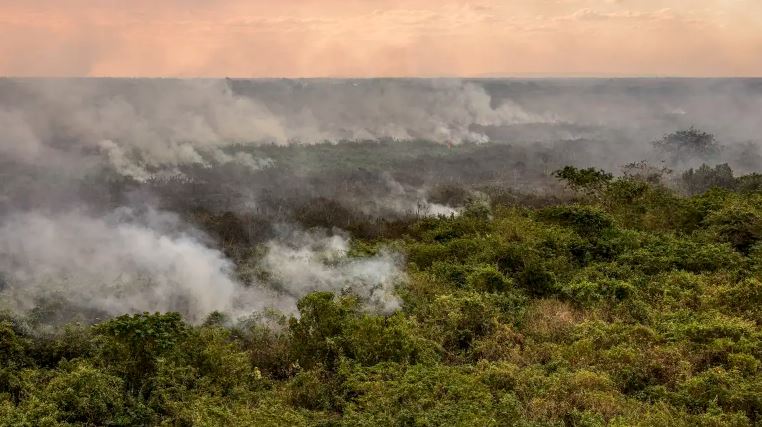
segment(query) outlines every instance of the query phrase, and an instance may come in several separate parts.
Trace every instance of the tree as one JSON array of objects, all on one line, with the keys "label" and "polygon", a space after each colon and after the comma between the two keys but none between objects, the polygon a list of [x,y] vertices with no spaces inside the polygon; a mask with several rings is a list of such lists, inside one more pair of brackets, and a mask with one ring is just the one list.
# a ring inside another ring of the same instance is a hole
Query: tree
[{"label": "tree", "polygon": [[566,183],[572,190],[584,193],[591,196],[599,193],[606,188],[613,178],[613,175],[601,169],[590,168],[582,169],[571,166],[565,166],[564,168],[556,171],[553,174],[556,178]]},{"label": "tree", "polygon": [[292,318],[289,325],[291,336],[292,353],[299,365],[305,368],[309,368],[320,365],[330,369],[336,368],[340,357],[344,352],[342,340],[342,334],[348,320],[352,315],[356,314],[359,308],[356,299],[350,298],[336,298],[331,292],[316,292],[306,296],[297,302],[297,307],[301,315],[298,319]]},{"label": "tree", "polygon": [[736,181],[733,175],[733,171],[728,164],[720,164],[712,168],[706,164],[702,164],[699,168],[695,169],[691,168],[682,174],[681,178],[683,187],[688,194],[692,195],[702,193],[713,187],[729,189],[736,187]]},{"label": "tree", "polygon": [[756,243],[762,240],[762,216],[754,208],[737,203],[713,212],[704,220],[709,230],[715,233],[720,241],[730,243],[733,247],[742,252],[747,253],[752,247]]},{"label": "tree", "polygon": [[172,350],[187,333],[187,327],[178,313],[154,314],[145,313],[141,314],[119,316],[98,326],[98,330],[104,335],[109,336],[114,339],[105,346],[104,352],[107,359],[111,359],[123,370],[128,379],[128,387],[134,393],[142,393],[146,380],[155,373],[157,359]]},{"label": "tree", "polygon": [[43,400],[54,403],[60,412],[61,418],[69,422],[80,423],[87,425],[110,425],[120,418],[124,403],[122,380],[97,369],[84,362],[64,363],[57,374],[48,384],[44,391],[40,393]]},{"label": "tree", "polygon": [[666,135],[659,140],[654,142],[653,145],[664,154],[667,155],[672,163],[686,162],[694,158],[707,159],[715,155],[719,152],[719,146],[714,135],[692,127],[686,130],[682,130]]},{"label": "tree", "polygon": [[664,167],[659,168],[651,165],[643,159],[642,161],[629,163],[622,167],[623,176],[631,180],[642,181],[651,184],[660,184],[666,175],[673,173],[671,169]]}]

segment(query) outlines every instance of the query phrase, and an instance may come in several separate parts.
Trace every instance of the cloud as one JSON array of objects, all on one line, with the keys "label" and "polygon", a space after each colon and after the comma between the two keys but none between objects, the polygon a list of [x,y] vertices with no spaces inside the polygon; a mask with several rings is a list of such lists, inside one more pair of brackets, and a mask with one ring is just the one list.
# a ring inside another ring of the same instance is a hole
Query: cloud
[{"label": "cloud", "polygon": [[585,21],[608,20],[627,20],[650,21],[675,20],[675,15],[671,9],[666,8],[657,11],[649,12],[635,11],[627,10],[611,12],[603,12],[588,8],[584,8],[577,11],[570,15],[563,17],[557,19],[562,20],[574,20]]},{"label": "cloud", "polygon": [[627,22],[650,23],[667,23],[671,25],[705,25],[709,23],[706,20],[678,13],[674,10],[670,8],[665,8],[649,11],[627,10],[604,11],[588,8],[582,8],[568,15],[557,17],[553,20],[557,22],[569,21],[588,22]]}]

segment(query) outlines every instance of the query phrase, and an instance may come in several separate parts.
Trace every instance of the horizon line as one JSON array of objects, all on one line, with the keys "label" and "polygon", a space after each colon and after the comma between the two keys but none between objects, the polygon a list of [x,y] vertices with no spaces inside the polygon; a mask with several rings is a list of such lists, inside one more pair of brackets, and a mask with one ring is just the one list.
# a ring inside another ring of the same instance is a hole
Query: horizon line
[{"label": "horizon line", "polygon": [[484,74],[459,76],[455,75],[434,75],[408,76],[402,75],[354,76],[350,75],[324,76],[252,76],[230,75],[209,76],[199,75],[178,76],[164,75],[94,75],[90,76],[84,75],[0,75],[0,79],[168,79],[174,79],[178,80],[187,79],[203,79],[216,80],[220,79],[243,80],[380,80],[384,79],[395,80],[425,80],[444,79],[461,80],[534,79],[622,79],[683,79],[687,80],[733,79],[762,79],[762,75],[668,75],[648,74],[644,75],[575,73],[561,74],[539,73],[505,74],[496,74],[488,73]]}]

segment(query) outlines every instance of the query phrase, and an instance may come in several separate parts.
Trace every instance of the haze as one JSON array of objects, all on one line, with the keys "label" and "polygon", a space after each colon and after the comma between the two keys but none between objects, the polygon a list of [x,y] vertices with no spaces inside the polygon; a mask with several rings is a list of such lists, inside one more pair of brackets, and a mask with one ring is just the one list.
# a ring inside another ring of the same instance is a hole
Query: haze
[{"label": "haze", "polygon": [[762,2],[755,0],[511,0],[507,1],[391,0],[301,0],[282,2],[229,0],[215,1],[188,0],[148,1],[38,0],[18,1],[0,0],[0,74],[16,76],[244,76],[248,77],[491,76],[540,75],[583,76],[759,76],[762,69]]}]

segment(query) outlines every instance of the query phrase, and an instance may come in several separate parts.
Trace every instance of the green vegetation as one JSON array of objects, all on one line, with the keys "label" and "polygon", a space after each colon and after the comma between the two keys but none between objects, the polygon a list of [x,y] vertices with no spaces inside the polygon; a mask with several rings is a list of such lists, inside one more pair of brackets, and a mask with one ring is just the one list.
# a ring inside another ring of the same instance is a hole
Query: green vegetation
[{"label": "green vegetation", "polygon": [[588,426],[721,426],[749,426],[762,424],[762,196],[753,176],[734,178],[719,168],[702,168],[687,177],[697,186],[698,175],[725,183],[685,197],[636,172],[616,178],[601,170],[566,168],[555,174],[576,192],[572,202],[535,207],[513,203],[470,201],[460,216],[412,219],[395,237],[356,241],[358,254],[391,245],[407,254],[409,280],[398,289],[403,308],[390,315],[369,313],[355,296],[313,293],[300,300],[298,317],[266,312],[233,323],[220,313],[213,313],[203,325],[188,325],[175,313],[125,315],[90,326],[70,325],[55,333],[34,332],[32,319],[5,315],[0,322],[0,426],[118,425],[191,425]]}]

